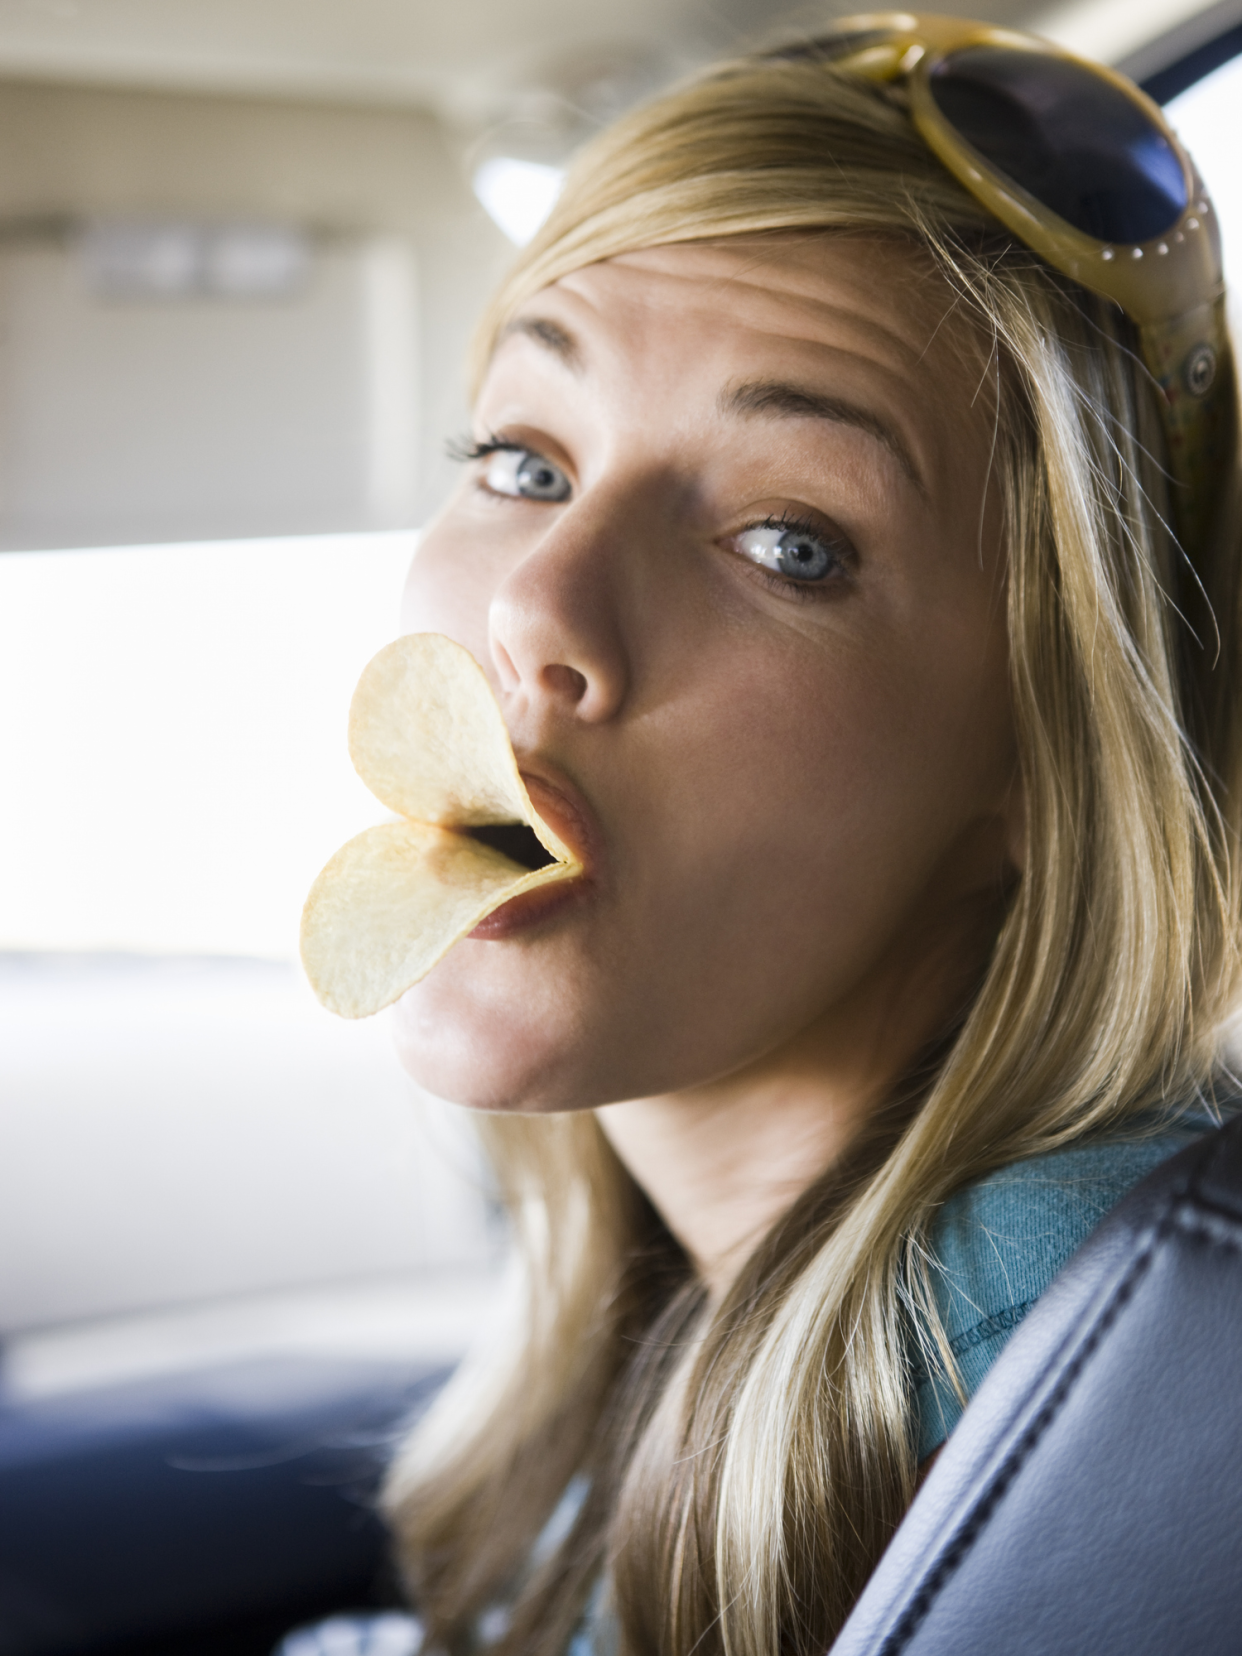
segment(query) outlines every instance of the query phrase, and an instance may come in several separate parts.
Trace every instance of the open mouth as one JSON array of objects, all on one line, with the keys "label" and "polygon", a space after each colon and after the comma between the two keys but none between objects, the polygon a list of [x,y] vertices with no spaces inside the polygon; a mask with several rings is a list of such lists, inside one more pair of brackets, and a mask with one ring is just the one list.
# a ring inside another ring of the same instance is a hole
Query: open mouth
[{"label": "open mouth", "polygon": [[[529,795],[502,713],[482,669],[465,648],[438,634],[414,634],[392,641],[367,665],[350,708],[350,752],[361,778],[396,819],[366,830],[341,848],[315,881],[302,916],[302,958],[312,987],[324,1006],[347,1017],[366,1017],[396,1000],[430,971],[449,949],[466,936],[510,936],[589,891],[588,859],[575,849],[575,841],[591,842],[586,813],[556,782],[533,774],[530,783],[546,812]],[[562,820],[571,840],[560,837]]]},{"label": "open mouth", "polygon": [[466,832],[467,836],[498,852],[520,867],[533,872],[549,866],[558,861],[547,849],[530,826],[524,822],[500,823],[469,828]]}]

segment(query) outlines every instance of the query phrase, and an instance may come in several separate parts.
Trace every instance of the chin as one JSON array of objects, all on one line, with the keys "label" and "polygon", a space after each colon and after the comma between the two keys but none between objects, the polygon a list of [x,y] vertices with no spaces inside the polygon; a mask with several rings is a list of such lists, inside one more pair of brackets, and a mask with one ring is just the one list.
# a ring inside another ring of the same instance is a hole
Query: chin
[{"label": "chin", "polygon": [[525,949],[466,939],[396,1003],[391,1018],[400,1063],[422,1088],[442,1099],[481,1111],[543,1113],[574,1111],[677,1091],[719,1078],[750,1062],[804,1025],[819,1004],[811,986],[804,1006],[785,993],[775,1010],[748,988],[722,1008],[721,998],[701,991],[701,975],[677,967],[670,972],[619,970],[613,960],[600,963],[584,953],[564,960],[552,942]]},{"label": "chin", "polygon": [[697,1050],[683,1023],[650,994],[625,994],[625,984],[585,984],[583,972],[542,973],[528,960],[492,975],[460,948],[397,1002],[391,1014],[394,1043],[402,1066],[423,1089],[447,1101],[480,1110],[549,1113],[579,1110],[669,1091],[698,1081],[721,1068],[715,1017],[710,1052]]},{"label": "chin", "polygon": [[393,1007],[391,1024],[396,1052],[402,1066],[421,1088],[446,1101],[478,1110],[541,1113],[592,1107],[597,1101],[598,1077],[588,1076],[573,1049],[575,1044],[542,1027],[544,1020],[527,1015],[517,1017],[443,993],[427,981],[411,990]]}]

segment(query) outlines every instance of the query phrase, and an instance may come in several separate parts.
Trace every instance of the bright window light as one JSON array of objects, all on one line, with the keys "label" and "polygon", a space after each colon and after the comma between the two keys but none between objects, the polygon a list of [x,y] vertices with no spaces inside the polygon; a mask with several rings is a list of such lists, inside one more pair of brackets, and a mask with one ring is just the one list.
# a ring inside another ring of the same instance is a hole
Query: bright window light
[{"label": "bright window light", "polygon": [[1242,291],[1242,171],[1237,163],[1242,152],[1242,57],[1235,57],[1169,102],[1165,112],[1195,160],[1205,180],[1219,218],[1223,238],[1225,275],[1232,288],[1232,319],[1236,329],[1242,318],[1239,296]]},{"label": "bright window light", "polygon": [[0,815],[0,950],[110,950],[296,958],[300,906],[316,872],[343,841],[386,815],[352,771],[346,748],[346,719],[353,686],[370,655],[399,631],[398,598],[415,539],[408,532],[0,555],[0,773],[4,778],[4,808]]},{"label": "bright window light", "polygon": [[560,192],[564,175],[562,170],[548,165],[506,157],[493,157],[483,162],[474,173],[473,187],[477,197],[495,223],[516,245],[523,246],[531,240],[549,214]]}]

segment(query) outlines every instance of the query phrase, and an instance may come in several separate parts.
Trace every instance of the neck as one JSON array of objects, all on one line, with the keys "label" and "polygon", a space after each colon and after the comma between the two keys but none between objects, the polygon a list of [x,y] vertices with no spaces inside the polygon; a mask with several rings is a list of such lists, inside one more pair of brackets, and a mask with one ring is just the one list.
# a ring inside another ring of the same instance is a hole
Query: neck
[{"label": "neck", "polygon": [[996,934],[996,911],[990,905],[985,918],[975,911],[949,941],[943,935],[927,950],[904,950],[898,966],[881,966],[864,986],[774,1052],[721,1079],[677,1092],[602,1106],[595,1114],[613,1148],[652,1202],[713,1293],[721,1294],[758,1241],[814,1181],[843,1157],[919,1055],[955,1019],[976,981]]}]

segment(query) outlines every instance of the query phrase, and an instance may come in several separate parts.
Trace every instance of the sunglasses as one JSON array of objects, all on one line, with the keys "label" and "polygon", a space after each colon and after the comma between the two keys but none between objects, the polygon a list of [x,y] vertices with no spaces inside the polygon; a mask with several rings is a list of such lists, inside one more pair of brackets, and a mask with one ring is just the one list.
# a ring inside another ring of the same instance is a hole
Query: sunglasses
[{"label": "sunglasses", "polygon": [[1206,189],[1160,108],[1125,77],[1038,38],[958,18],[884,12],[844,20],[827,36],[772,56],[783,60],[808,59],[878,83],[904,82],[913,126],[948,171],[1014,235],[1058,271],[1117,304],[1137,326],[1142,359],[1160,388],[1177,533],[1185,550],[1193,553],[1209,534],[1232,454],[1234,395],[1219,230]]}]

